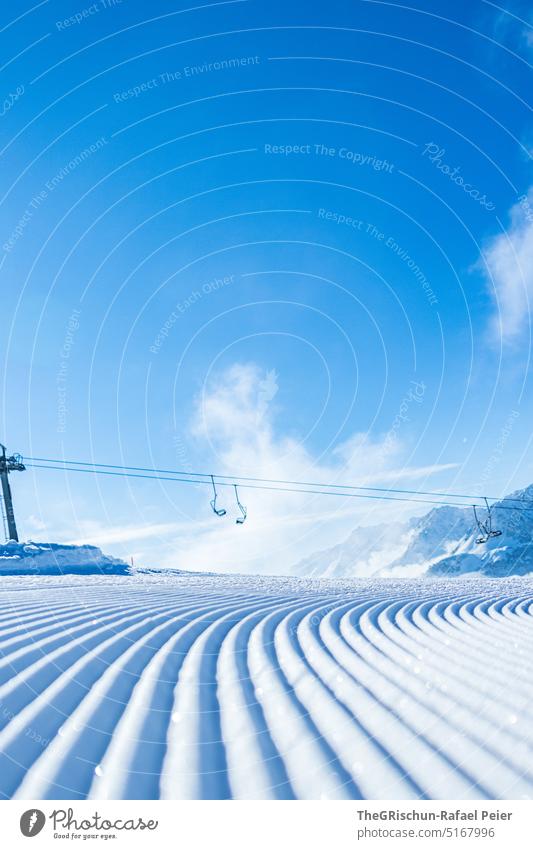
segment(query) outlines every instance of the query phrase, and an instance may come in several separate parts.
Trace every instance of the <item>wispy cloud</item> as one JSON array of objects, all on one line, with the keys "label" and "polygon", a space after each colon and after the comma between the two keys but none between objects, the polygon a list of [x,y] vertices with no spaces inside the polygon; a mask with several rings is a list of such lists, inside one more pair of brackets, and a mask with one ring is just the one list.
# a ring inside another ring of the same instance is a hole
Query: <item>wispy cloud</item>
[{"label": "wispy cloud", "polygon": [[483,254],[487,279],[495,307],[491,328],[494,336],[507,342],[517,338],[530,322],[533,293],[533,187],[527,194],[522,196],[510,211],[510,221],[508,229],[491,240],[488,244]]},{"label": "wispy cloud", "polygon": [[376,474],[366,480],[378,483],[389,482],[397,482],[406,479],[412,480],[424,478],[441,472],[453,469],[458,467],[460,463],[448,463],[444,464],[435,464],[417,467],[409,466],[386,471],[381,474]]},{"label": "wispy cloud", "polygon": [[[426,505],[283,491],[284,484],[275,484],[281,491],[239,487],[238,494],[249,513],[246,523],[239,527],[234,520],[240,515],[233,487],[218,479],[218,503],[228,511],[222,519],[213,514],[208,503],[212,496],[209,480],[190,486],[186,494],[186,507],[180,502],[171,508],[145,504],[139,521],[129,520],[127,509],[118,516],[89,520],[74,516],[64,521],[68,505],[62,505],[61,519],[51,532],[53,540],[73,544],[95,544],[109,553],[145,566],[233,572],[289,573],[292,566],[310,553],[330,546],[347,537],[359,525],[367,526],[424,512]],[[217,381],[194,400],[186,436],[190,452],[199,458],[199,468],[215,469],[218,475],[249,476],[285,481],[304,481],[325,484],[372,486],[403,486],[407,480],[416,489],[416,482],[453,468],[456,464],[411,466],[401,463],[406,451],[398,435],[392,440],[389,433],[377,438],[365,433],[354,433],[325,457],[317,458],[308,444],[287,433],[290,424],[280,403],[282,375],[251,363],[240,363],[217,375]],[[44,524],[34,515],[25,524],[40,533]],[[134,500],[131,509],[139,509]]]}]

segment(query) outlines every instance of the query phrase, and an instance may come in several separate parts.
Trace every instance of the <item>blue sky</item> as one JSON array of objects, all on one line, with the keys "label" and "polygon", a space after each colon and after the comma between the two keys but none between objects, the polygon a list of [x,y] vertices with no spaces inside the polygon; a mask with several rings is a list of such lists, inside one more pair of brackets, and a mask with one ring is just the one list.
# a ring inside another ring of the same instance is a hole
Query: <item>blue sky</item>
[{"label": "blue sky", "polygon": [[[2,442],[25,455],[230,474],[470,492],[497,496],[532,482],[529,294],[533,293],[533,228],[531,86],[532,37],[529,3],[425,2],[416,7],[392,2],[262,3],[257,0],[189,6],[175,2],[47,2],[2,10],[1,225],[2,320]],[[212,515],[206,487],[37,471],[12,477],[22,537],[93,542],[138,562],[197,568],[284,571],[302,555],[341,539],[358,523],[371,524],[396,516],[399,505],[243,491],[250,518],[242,528]],[[222,494],[232,518],[235,510],[229,490]]]}]

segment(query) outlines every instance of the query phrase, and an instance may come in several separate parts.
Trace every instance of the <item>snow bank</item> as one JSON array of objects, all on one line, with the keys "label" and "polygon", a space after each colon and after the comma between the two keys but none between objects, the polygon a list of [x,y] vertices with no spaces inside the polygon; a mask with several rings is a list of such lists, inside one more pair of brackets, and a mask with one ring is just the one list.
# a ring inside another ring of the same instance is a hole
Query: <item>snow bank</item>
[{"label": "snow bank", "polygon": [[98,547],[90,545],[67,545],[51,543],[37,543],[33,542],[21,543],[12,541],[0,545],[0,575],[29,575],[92,574],[127,574],[128,566],[124,561],[105,555]]}]

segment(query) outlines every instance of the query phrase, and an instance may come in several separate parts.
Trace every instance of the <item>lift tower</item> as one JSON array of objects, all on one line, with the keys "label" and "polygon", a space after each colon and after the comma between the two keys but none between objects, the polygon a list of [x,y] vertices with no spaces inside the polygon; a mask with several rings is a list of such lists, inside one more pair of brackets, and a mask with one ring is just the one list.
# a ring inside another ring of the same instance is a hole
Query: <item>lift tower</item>
[{"label": "lift tower", "polygon": [[0,476],[7,523],[7,527],[9,540],[19,541],[15,518],[11,490],[8,477],[9,472],[14,471],[24,471],[26,468],[22,462],[21,456],[16,454],[9,457],[6,456],[6,449],[4,445],[0,444]]}]

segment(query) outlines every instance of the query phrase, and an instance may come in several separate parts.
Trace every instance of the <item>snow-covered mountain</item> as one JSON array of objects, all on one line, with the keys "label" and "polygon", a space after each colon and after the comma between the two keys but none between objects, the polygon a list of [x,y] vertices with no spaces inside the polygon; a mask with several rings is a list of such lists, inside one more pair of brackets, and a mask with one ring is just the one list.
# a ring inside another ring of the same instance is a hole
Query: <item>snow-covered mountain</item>
[{"label": "snow-covered mountain", "polygon": [[36,543],[32,542],[22,543],[11,541],[0,545],[0,575],[31,575],[35,574],[46,575],[69,574],[125,574],[129,571],[127,564],[122,560],[103,554],[101,550],[95,546],[89,545],[72,545],[49,543]]},{"label": "snow-covered mountain", "polygon": [[[382,800],[401,799],[412,805],[419,799],[468,801],[533,799],[533,762],[531,700],[532,587],[530,578],[426,580],[325,580],[249,575],[160,572],[119,576],[4,577],[0,584],[0,797],[33,806],[36,800],[68,800],[77,819],[112,800],[354,800]],[[202,833],[198,846],[216,845],[216,839]],[[276,845],[276,832],[260,845]]]},{"label": "snow-covered mountain", "polygon": [[[358,528],[343,542],[327,550],[319,551],[299,562],[294,569],[295,574],[303,576],[347,578],[373,575],[394,577],[427,575],[431,577],[459,575],[474,573],[495,577],[533,573],[533,484],[525,489],[513,493],[492,506],[492,526],[503,533],[484,544],[478,544],[479,530],[476,526],[472,509],[447,506],[432,509],[424,516],[414,518],[404,523]],[[478,516],[482,521],[486,519],[486,510],[478,510]]]}]

